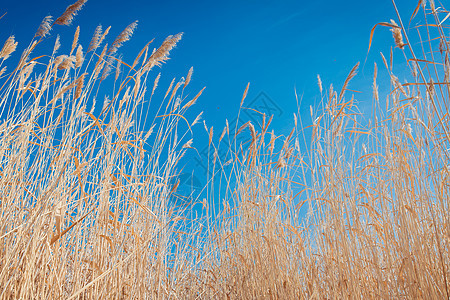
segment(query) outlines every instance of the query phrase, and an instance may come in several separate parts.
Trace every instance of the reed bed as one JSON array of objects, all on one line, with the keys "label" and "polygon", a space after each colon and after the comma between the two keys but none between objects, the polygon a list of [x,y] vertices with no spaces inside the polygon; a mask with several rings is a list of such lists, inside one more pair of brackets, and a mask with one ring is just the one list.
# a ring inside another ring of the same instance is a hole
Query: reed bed
[{"label": "reed bed", "polygon": [[[186,120],[186,111],[195,104],[203,90],[188,98],[184,95],[193,74],[192,68],[184,78],[172,81],[163,99],[152,100],[160,76],[154,70],[165,62],[183,34],[169,36],[153,51],[149,41],[131,64],[123,62],[118,54],[120,47],[131,38],[138,22],[131,23],[108,47],[108,28],[97,27],[89,47],[79,45],[80,26],[75,30],[73,42],[64,55],[58,38],[51,35],[58,25],[69,25],[86,1],[80,0],[71,6],[55,21],[49,16],[44,19],[31,43],[24,50],[16,67],[9,70],[4,66],[19,46],[13,37],[8,38],[0,52],[0,104],[2,119],[0,128],[0,299],[327,299],[368,298],[444,299],[450,297],[449,268],[450,225],[449,220],[449,124],[450,69],[447,10],[420,0],[410,20],[411,28],[402,20],[378,23],[392,31],[392,50],[386,58],[382,53],[383,72],[374,64],[372,114],[360,114],[356,97],[348,88],[360,65],[353,66],[341,90],[324,89],[318,76],[318,89],[322,97],[321,106],[311,111],[312,126],[304,126],[299,114],[295,114],[292,131],[287,136],[278,136],[270,129],[271,117],[264,115],[262,124],[247,123],[232,129],[227,123],[220,137],[215,137],[213,128],[205,124],[211,156],[206,198],[183,195],[185,201],[175,203],[169,200],[177,194],[177,184],[172,180],[186,151],[195,151],[192,128],[201,119]],[[393,72],[393,60],[400,54],[405,58],[404,83]],[[51,55],[33,55],[41,44],[55,41]],[[226,158],[217,155],[222,139],[230,141]],[[392,85],[377,87],[378,76],[388,76]],[[235,142],[240,134],[248,137],[244,145]],[[248,86],[240,103],[243,109]]]}]

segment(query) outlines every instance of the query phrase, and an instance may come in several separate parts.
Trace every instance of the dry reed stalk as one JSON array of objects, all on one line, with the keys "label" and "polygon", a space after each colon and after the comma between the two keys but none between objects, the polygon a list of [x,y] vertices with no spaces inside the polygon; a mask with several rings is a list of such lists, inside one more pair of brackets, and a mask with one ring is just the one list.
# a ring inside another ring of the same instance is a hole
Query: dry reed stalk
[{"label": "dry reed stalk", "polygon": [[[118,81],[120,88],[105,98],[104,106],[112,108],[97,115],[94,109],[99,73],[106,64],[107,44],[100,55],[92,53],[90,58],[99,57],[94,67],[87,63],[83,75],[72,71],[73,65],[79,69],[85,59],[79,44],[75,55],[54,55],[59,47],[59,36],[48,63],[30,56],[36,42],[25,50],[16,73],[3,77],[1,109],[7,117],[0,126],[0,241],[0,298],[11,299],[84,298],[88,299],[163,298],[243,299],[382,298],[444,299],[449,297],[449,224],[448,151],[450,140],[446,132],[449,126],[447,84],[447,38],[439,29],[434,37],[431,30],[440,28],[427,23],[418,30],[422,58],[409,58],[413,80],[402,85],[392,72],[394,52],[389,61],[382,55],[393,90],[386,98],[386,106],[381,105],[377,87],[378,70],[375,64],[373,82],[374,122],[366,122],[358,113],[353,96],[346,100],[351,79],[356,75],[357,65],[349,72],[339,96],[333,88],[323,92],[320,76],[318,82],[324,105],[316,114],[311,107],[312,129],[310,143],[300,152],[299,135],[303,132],[301,114],[294,114],[294,127],[281,144],[275,146],[277,137],[272,129],[269,144],[263,140],[273,116],[267,122],[264,114],[260,126],[248,122],[236,129],[236,136],[248,127],[251,135],[251,146],[230,147],[224,159],[213,138],[213,127],[204,125],[213,157],[212,176],[204,199],[185,196],[187,205],[170,202],[180,194],[181,182],[175,168],[187,149],[194,149],[192,136],[186,143],[182,139],[191,129],[183,134],[178,124],[187,109],[193,105],[203,90],[182,107],[181,100],[192,75],[192,67],[184,81],[172,82],[164,98],[171,93],[164,116],[157,114],[149,130],[135,116],[142,108],[141,104],[149,69],[165,60],[176,42],[172,37],[147,59],[147,46],[139,53],[131,69],[118,58],[117,65],[136,71],[130,80]],[[94,51],[106,36],[99,27],[87,52]],[[424,15],[440,20],[440,12],[431,3]],[[216,204],[216,178],[220,177],[220,201]],[[391,21],[396,44],[403,44],[394,31],[401,28]],[[218,144],[230,128],[227,120]],[[429,41],[442,39],[438,50]],[[143,68],[133,70],[143,55]],[[153,83],[152,96],[160,79],[160,73]],[[201,112],[190,126],[200,122]],[[241,101],[241,107],[248,91],[248,84]],[[422,1],[412,16],[426,4]],[[64,70],[64,77],[58,77],[58,69]],[[26,100],[22,106],[7,106]],[[48,64],[43,73],[39,67]]]}]

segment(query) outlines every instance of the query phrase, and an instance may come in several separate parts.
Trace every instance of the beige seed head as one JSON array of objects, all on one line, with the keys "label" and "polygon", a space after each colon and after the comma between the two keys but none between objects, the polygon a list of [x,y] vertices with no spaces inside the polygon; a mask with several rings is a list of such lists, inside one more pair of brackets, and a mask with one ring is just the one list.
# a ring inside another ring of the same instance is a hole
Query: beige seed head
[{"label": "beige seed head", "polygon": [[397,26],[390,29],[393,35],[395,42],[396,46],[400,48],[401,49],[403,49],[406,44],[403,41],[403,39],[401,29],[394,20],[391,20],[391,24],[395,26]]},{"label": "beige seed head", "polygon": [[76,60],[77,59],[73,56],[61,55],[62,60],[61,62],[58,66],[58,70],[65,70],[69,69],[74,68],[74,63]]},{"label": "beige seed head", "polygon": [[89,45],[87,53],[88,52],[89,52],[96,49],[99,45],[99,41],[102,35],[102,26],[100,25],[98,25],[95,30],[94,34]]},{"label": "beige seed head", "polygon": [[320,92],[322,95],[323,90],[322,86],[322,82],[320,76],[321,75],[317,75],[319,90],[320,88]]},{"label": "beige seed head", "polygon": [[88,0],[78,0],[78,1],[71,5],[67,7],[65,11],[55,22],[55,24],[62,25],[70,25],[74,17],[78,12],[84,5],[87,1]]},{"label": "beige seed head", "polygon": [[137,26],[138,21],[135,21],[124,29],[114,41],[111,47],[108,51],[108,54],[112,54],[116,53],[118,49],[122,46],[124,42],[128,41],[131,37],[134,31]]},{"label": "beige seed head", "polygon": [[168,36],[159,48],[151,55],[147,61],[144,66],[144,71],[148,71],[154,67],[155,66],[159,66],[167,60],[169,59],[168,56],[170,52],[176,45],[181,39],[183,34],[181,33],[178,34],[174,36]]},{"label": "beige seed head", "polygon": [[75,32],[73,41],[70,54],[72,54],[76,47],[78,43],[80,28],[81,27],[77,26],[76,32]]},{"label": "beige seed head", "polygon": [[10,36],[6,41],[1,51],[0,52],[0,58],[2,58],[5,60],[9,57],[11,53],[13,53],[16,49],[18,44],[19,43],[15,41],[14,36]]},{"label": "beige seed head", "polygon": [[51,24],[53,20],[53,17],[51,16],[46,16],[41,23],[35,35],[35,37],[42,37],[42,38],[48,35],[51,29]]},{"label": "beige seed head", "polygon": [[78,99],[81,96],[84,84],[84,79],[87,74],[88,73],[83,73],[76,81],[76,86],[74,99]]},{"label": "beige seed head", "polygon": [[60,41],[60,37],[61,36],[57,35],[56,40],[54,45],[53,54],[57,54],[56,53],[60,47],[61,46]]},{"label": "beige seed head", "polygon": [[193,139],[191,139],[185,143],[182,147],[183,148],[192,148]]},{"label": "beige seed head", "polygon": [[84,59],[82,47],[83,46],[79,45],[78,46],[76,53],[75,66],[77,68],[81,67],[84,61]]},{"label": "beige seed head", "polygon": [[202,117],[203,111],[198,115],[197,116],[191,125],[191,127],[198,123],[201,119]]},{"label": "beige seed head", "polygon": [[4,67],[0,70],[0,78],[6,71],[7,67],[6,66]]},{"label": "beige seed head", "polygon": [[183,89],[188,85],[191,80],[191,79],[193,72],[193,67],[191,67],[189,71],[184,84]]},{"label": "beige seed head", "polygon": [[161,76],[161,73],[159,73],[155,79],[152,91],[152,97],[158,85],[159,80]]}]

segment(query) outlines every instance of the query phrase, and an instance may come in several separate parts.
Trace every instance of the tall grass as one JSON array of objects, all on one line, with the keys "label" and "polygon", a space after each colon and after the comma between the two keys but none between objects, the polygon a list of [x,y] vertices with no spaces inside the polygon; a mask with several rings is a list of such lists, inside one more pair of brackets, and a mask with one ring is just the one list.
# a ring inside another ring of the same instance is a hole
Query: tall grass
[{"label": "tall grass", "polygon": [[[183,146],[189,136],[183,115],[193,102],[183,104],[181,100],[188,81],[180,80],[173,86],[164,104],[151,102],[160,76],[151,74],[152,69],[167,60],[169,53],[182,35],[169,36],[153,53],[147,44],[129,66],[115,56],[119,47],[130,38],[137,23],[130,24],[109,46],[106,42],[109,29],[97,28],[86,54],[78,43],[79,26],[67,54],[59,54],[61,45],[57,36],[52,55],[32,56],[40,44],[50,42],[44,39],[55,25],[69,22],[82,1],[71,6],[53,25],[51,16],[45,18],[32,42],[21,55],[18,66],[2,76],[1,104],[4,119],[1,124],[0,143],[1,230],[0,299],[119,298],[141,298],[173,294],[173,284],[180,281],[181,277],[172,278],[180,267],[189,267],[190,260],[183,256],[183,250],[193,237],[177,237],[183,243],[175,252],[171,250],[177,239],[176,231],[183,230],[182,207],[170,207],[169,200],[176,187],[169,184],[169,179],[176,173],[175,166],[186,150]],[[3,64],[16,46],[13,36],[6,42],[1,54]],[[151,81],[153,86],[149,93],[146,83]],[[112,89],[107,94],[104,87]]]},{"label": "tall grass", "polygon": [[[385,100],[379,97],[376,64],[373,82],[373,113],[369,116],[360,114],[354,97],[348,89],[359,65],[352,68],[341,89],[324,91],[319,76],[319,86],[323,105],[315,112],[311,110],[312,126],[305,128],[298,114],[291,133],[283,138],[269,131],[271,118],[264,115],[262,124],[247,123],[234,131],[226,126],[219,139],[213,137],[213,128],[207,128],[212,155],[210,174],[220,177],[220,197],[213,182],[207,187],[209,197],[200,203],[191,197],[180,206],[168,201],[178,187],[170,184],[185,150],[192,148],[192,127],[199,120],[189,121],[183,116],[201,93],[186,101],[182,95],[193,74],[171,84],[163,100],[153,107],[153,95],[160,76],[150,72],[165,61],[182,35],[169,36],[154,52],[146,45],[131,65],[116,58],[119,47],[130,38],[137,22],[127,27],[109,47],[103,44],[108,31],[98,27],[86,55],[78,44],[78,28],[69,53],[58,55],[59,39],[51,55],[33,57],[32,53],[46,38],[53,27],[51,17],[45,18],[35,38],[23,53],[16,68],[2,72],[0,96],[3,119],[0,129],[0,227],[0,299],[56,298],[87,299],[163,298],[244,299],[267,298],[410,298],[441,299],[449,297],[449,254],[450,235],[449,210],[449,128],[450,64],[445,9],[420,1],[411,19],[420,24],[408,31],[401,19],[378,24],[390,27],[393,34],[391,57],[382,57],[385,69],[381,74],[390,78],[390,91]],[[401,83],[393,72],[394,52],[404,55],[410,81]],[[246,144],[230,144],[226,159],[218,158],[216,145],[225,137],[235,142],[237,135],[247,135]],[[54,24],[68,24],[85,1],[80,0],[69,8]],[[17,47],[12,36],[0,52],[1,66]],[[189,220],[189,212],[200,204],[206,215]],[[300,143],[308,144],[306,153],[301,151]],[[246,88],[241,104],[245,104]],[[147,92],[147,83],[154,86]]]}]

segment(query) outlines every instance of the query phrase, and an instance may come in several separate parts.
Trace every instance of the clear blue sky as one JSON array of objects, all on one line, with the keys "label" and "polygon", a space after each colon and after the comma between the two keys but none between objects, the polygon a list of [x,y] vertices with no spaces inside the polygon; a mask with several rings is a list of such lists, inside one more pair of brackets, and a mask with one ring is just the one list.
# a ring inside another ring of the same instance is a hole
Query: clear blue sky
[{"label": "clear blue sky", "polygon": [[[389,52],[389,47],[394,45],[388,28],[380,27],[376,30],[372,48],[364,67],[371,29],[376,23],[396,18],[391,0],[349,1],[240,0],[224,1],[183,1],[179,0],[149,1],[89,0],[70,27],[60,26],[53,31],[53,35],[60,34],[64,43],[70,44],[77,24],[81,27],[80,42],[87,46],[97,25],[101,23],[104,29],[111,24],[110,39],[114,38],[130,23],[139,19],[139,24],[132,39],[120,49],[126,60],[131,61],[148,40],[155,38],[155,48],[167,35],[185,32],[183,39],[171,54],[171,59],[162,69],[161,88],[165,90],[173,77],[185,76],[190,67],[194,66],[194,75],[190,90],[193,95],[205,85],[205,91],[192,111],[192,116],[203,110],[208,126],[214,125],[216,134],[220,134],[226,119],[231,120],[236,116],[242,94],[248,81],[251,83],[247,103],[252,101],[262,92],[276,104],[279,114],[274,123],[274,129],[279,133],[284,133],[292,127],[293,113],[297,111],[293,88],[304,98],[300,110],[305,122],[309,123],[309,106],[320,98],[316,75],[320,73],[325,88],[332,84],[339,89],[353,65],[360,61],[361,65],[359,74],[352,83],[351,88],[368,92],[357,97],[360,102],[371,101],[372,72],[374,60],[382,68],[379,51]],[[54,1],[46,0],[36,1],[25,0],[21,1],[1,1],[0,14],[7,13],[1,21],[0,37],[2,42],[10,35],[15,35],[21,46],[25,46],[33,36],[43,17],[51,14],[55,19],[75,0]],[[404,19],[408,20],[417,3],[413,1],[399,0],[397,4]],[[201,141],[197,141],[196,145],[201,152]]]}]

